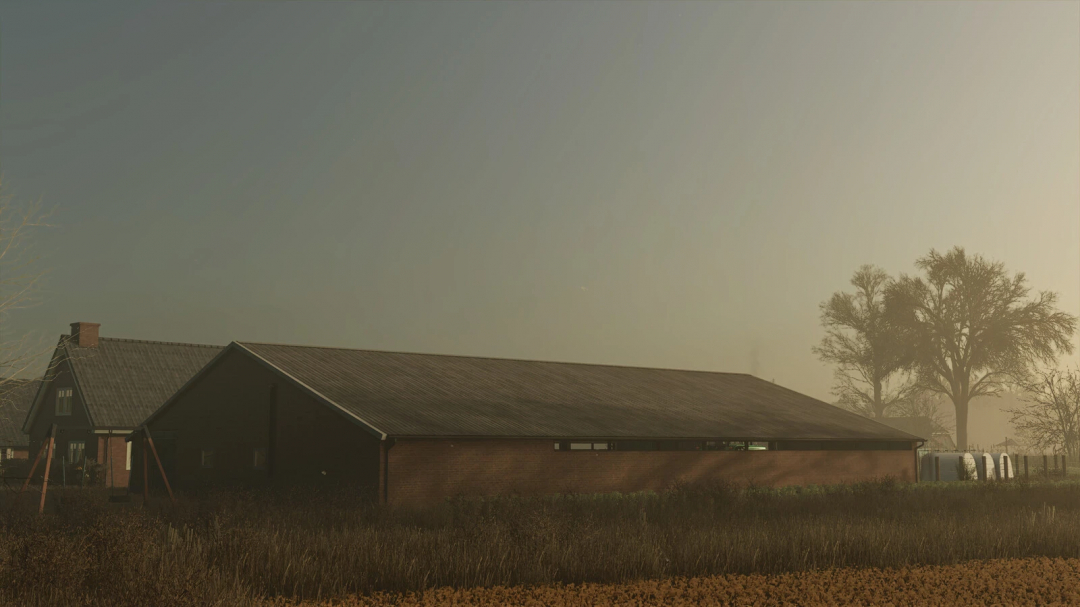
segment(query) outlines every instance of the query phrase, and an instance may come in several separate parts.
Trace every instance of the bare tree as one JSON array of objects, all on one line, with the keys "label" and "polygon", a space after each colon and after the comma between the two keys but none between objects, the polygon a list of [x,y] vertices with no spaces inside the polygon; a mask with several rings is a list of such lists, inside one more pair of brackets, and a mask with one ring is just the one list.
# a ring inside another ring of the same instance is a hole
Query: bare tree
[{"label": "bare tree", "polygon": [[1031,445],[1041,450],[1046,448],[1063,452],[1071,457],[1080,455],[1080,370],[1067,370],[1050,369],[1035,373],[1033,377],[1022,384],[1023,393],[1020,407],[1005,409],[1011,416],[1011,423]]},{"label": "bare tree", "polygon": [[19,204],[8,194],[0,188],[0,402],[11,398],[11,394],[24,388],[26,378],[34,371],[33,367],[52,346],[44,344],[31,333],[11,337],[10,319],[13,312],[26,308],[36,303],[36,295],[45,272],[39,268],[39,258],[34,255],[31,247],[33,234],[36,230],[47,226],[50,213],[43,211],[40,202]]},{"label": "bare tree", "polygon": [[903,399],[896,403],[891,412],[894,417],[929,417],[933,433],[947,432],[951,433],[956,427],[952,416],[948,414],[946,407],[951,406],[941,394],[923,390],[916,390]]},{"label": "bare tree", "polygon": [[892,280],[882,269],[865,264],[854,273],[850,283],[855,287],[854,293],[837,292],[820,305],[822,324],[827,334],[813,351],[823,362],[835,363],[833,394],[838,397],[839,405],[869,417],[884,418],[889,409],[911,394],[911,385],[900,377],[900,372],[908,364],[907,355],[897,333],[887,321],[884,299],[885,291]]},{"label": "bare tree", "polygon": [[916,267],[924,272],[924,277],[902,276],[887,288],[886,305],[891,322],[901,330],[903,340],[911,345],[913,354],[910,367],[921,389],[945,395],[952,401],[956,414],[957,446],[962,449],[968,447],[967,426],[970,400],[980,396],[997,396],[1009,381],[1024,381],[1036,362],[1054,362],[1058,353],[1072,352],[1070,340],[1076,328],[1076,317],[1055,309],[1056,293],[1040,292],[1031,300],[1024,273],[1009,274],[1001,263],[988,261],[977,255],[969,256],[958,246],[944,254],[934,250],[916,262]]}]

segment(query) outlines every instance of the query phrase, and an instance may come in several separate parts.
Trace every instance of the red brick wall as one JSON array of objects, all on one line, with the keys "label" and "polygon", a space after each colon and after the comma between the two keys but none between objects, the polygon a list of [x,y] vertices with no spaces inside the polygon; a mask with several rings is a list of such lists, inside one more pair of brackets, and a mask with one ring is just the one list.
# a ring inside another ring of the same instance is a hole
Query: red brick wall
[{"label": "red brick wall", "polygon": [[109,437],[98,435],[96,450],[101,456],[101,462],[105,471],[105,486],[110,487],[127,487],[129,483],[130,472],[126,469],[127,461],[127,444],[123,435],[116,435]]},{"label": "red brick wall", "polygon": [[389,502],[396,504],[428,503],[458,494],[493,494],[515,492],[524,494],[629,492],[666,489],[677,479],[689,482],[719,480],[768,486],[823,484],[867,480],[888,475],[907,481],[915,481],[915,459],[912,451],[682,451],[620,452],[554,451],[553,440],[401,440],[389,450]]}]

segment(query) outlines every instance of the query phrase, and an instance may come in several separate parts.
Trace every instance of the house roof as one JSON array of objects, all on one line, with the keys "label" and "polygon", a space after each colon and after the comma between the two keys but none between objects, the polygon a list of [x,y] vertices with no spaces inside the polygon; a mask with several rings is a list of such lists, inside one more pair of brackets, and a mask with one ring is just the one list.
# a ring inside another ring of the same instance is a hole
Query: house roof
[{"label": "house roof", "polygon": [[[70,365],[79,391],[92,424],[96,427],[109,428],[134,428],[150,415],[224,348],[218,346],[99,337],[97,347],[80,347],[68,336],[61,336],[51,370],[66,362]],[[27,428],[32,421],[35,410],[27,416]]]},{"label": "house roof", "polygon": [[22,424],[36,396],[42,381],[35,379],[9,379],[0,383],[0,447],[7,448],[29,447],[29,435],[23,431]]},{"label": "house roof", "polygon": [[249,354],[373,432],[382,436],[676,438],[892,440],[910,441],[919,438],[750,375],[741,374],[470,357],[234,342],[230,347]]}]

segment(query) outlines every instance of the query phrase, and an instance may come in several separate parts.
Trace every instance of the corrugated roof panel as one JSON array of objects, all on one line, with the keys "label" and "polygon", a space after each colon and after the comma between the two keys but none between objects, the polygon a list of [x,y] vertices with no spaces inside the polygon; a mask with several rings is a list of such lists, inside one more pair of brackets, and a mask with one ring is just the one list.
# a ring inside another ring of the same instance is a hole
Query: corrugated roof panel
[{"label": "corrugated roof panel", "polygon": [[88,348],[77,346],[69,340],[64,341],[65,353],[73,368],[84,398],[96,427],[136,427],[160,406],[224,348],[217,346],[132,340],[111,338],[100,338],[96,347]]},{"label": "corrugated roof panel", "polygon": [[391,436],[640,437],[700,437],[774,439],[916,440],[911,435],[749,375],[708,372],[371,351],[252,343],[240,345],[307,385],[352,414]]}]

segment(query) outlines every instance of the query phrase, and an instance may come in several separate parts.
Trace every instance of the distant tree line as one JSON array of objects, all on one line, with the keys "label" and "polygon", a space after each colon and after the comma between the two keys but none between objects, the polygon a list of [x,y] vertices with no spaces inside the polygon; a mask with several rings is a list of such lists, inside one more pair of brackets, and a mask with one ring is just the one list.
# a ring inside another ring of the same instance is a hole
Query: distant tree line
[{"label": "distant tree line", "polygon": [[892,277],[880,268],[865,264],[852,275],[852,292],[836,292],[820,306],[825,336],[813,350],[821,360],[835,365],[833,392],[841,406],[875,419],[899,415],[927,415],[940,430],[947,424],[938,405],[944,399],[954,408],[957,446],[964,449],[969,443],[967,429],[971,399],[997,396],[1007,389],[1017,389],[1024,394],[1024,406],[1010,410],[1014,425],[1035,444],[1060,448],[1071,454],[1080,454],[1080,373],[1056,369],[1059,355],[1071,353],[1077,317],[1056,309],[1057,295],[1051,291],[1032,294],[1024,273],[1011,274],[1003,265],[957,247],[943,254],[935,250],[914,262],[918,274]]}]

